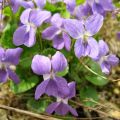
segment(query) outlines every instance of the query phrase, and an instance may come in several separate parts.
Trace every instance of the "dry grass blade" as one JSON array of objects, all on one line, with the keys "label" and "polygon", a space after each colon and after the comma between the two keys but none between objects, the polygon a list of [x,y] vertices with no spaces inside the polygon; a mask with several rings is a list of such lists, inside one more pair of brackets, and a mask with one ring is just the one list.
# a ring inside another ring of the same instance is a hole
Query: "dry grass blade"
[{"label": "dry grass blade", "polygon": [[4,105],[0,105],[0,109],[8,110],[20,113],[21,114],[27,115],[33,117],[38,118],[42,120],[60,120],[62,119],[55,118],[50,116],[42,115],[31,112],[19,109],[11,107]]}]

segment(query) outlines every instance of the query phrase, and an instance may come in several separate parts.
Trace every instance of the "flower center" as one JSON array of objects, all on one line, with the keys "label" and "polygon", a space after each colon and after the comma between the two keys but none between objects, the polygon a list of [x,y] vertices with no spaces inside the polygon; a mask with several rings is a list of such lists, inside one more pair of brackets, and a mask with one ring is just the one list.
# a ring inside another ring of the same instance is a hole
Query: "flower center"
[{"label": "flower center", "polygon": [[32,23],[28,23],[26,24],[27,26],[26,32],[29,32],[31,27],[35,29],[36,29],[36,26]]},{"label": "flower center", "polygon": [[15,71],[16,70],[16,66],[9,63],[3,62],[0,61],[0,69],[3,70],[4,70],[9,67],[11,70]]},{"label": "flower center", "polygon": [[6,64],[2,62],[0,62],[0,69],[3,70],[6,68]]},{"label": "flower center", "polygon": [[95,0],[96,3],[99,3],[99,0]]},{"label": "flower center", "polygon": [[44,74],[43,76],[44,80],[47,80],[51,78],[52,79],[54,79],[55,78],[55,74],[53,70],[48,74]]},{"label": "flower center", "polygon": [[100,64],[107,60],[108,58],[108,56],[102,56],[100,60],[99,61]]},{"label": "flower center", "polygon": [[68,104],[68,99],[64,99],[59,97],[57,97],[57,102],[61,102],[65,104]]},{"label": "flower center", "polygon": [[90,35],[90,33],[86,32],[85,32],[83,36],[84,43],[85,41],[86,43]]}]

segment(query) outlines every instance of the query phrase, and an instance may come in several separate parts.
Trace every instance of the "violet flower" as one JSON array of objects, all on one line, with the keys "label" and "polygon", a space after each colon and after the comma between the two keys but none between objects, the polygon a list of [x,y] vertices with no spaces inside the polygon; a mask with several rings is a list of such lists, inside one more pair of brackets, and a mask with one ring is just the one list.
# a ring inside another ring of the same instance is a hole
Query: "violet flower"
[{"label": "violet flower", "polygon": [[77,19],[82,20],[93,14],[91,6],[86,2],[85,3],[80,5],[76,7],[75,8],[73,14]]},{"label": "violet flower", "polygon": [[17,75],[15,75],[17,74],[13,72],[12,68],[16,68],[14,67],[19,63],[19,59],[22,52],[23,51],[22,48],[10,49],[4,50],[1,46],[0,49],[0,82],[5,83],[9,77],[11,79],[16,83],[20,82],[19,81],[19,79]]},{"label": "violet flower", "polygon": [[111,11],[114,10],[115,6],[113,5],[112,0],[87,0],[87,3],[91,6],[94,13],[96,13],[96,12],[104,16],[107,11]]},{"label": "violet flower", "polygon": [[74,47],[75,55],[79,58],[83,56],[88,56],[92,58],[96,58],[94,57],[98,56],[99,50],[98,44],[96,40],[92,37],[94,35],[99,31],[103,24],[103,16],[102,16],[99,14],[95,14],[87,18],[85,22],[83,24],[80,20],[72,19],[68,19],[64,20],[64,25],[65,29],[69,34],[72,38],[77,39],[77,40]]},{"label": "violet flower", "polygon": [[74,116],[78,116],[78,115],[75,109],[74,109],[70,106],[68,104],[68,100],[72,98],[73,96],[74,98],[76,93],[75,86],[75,82],[71,82],[68,84],[69,90],[70,91],[68,96],[60,97],[62,96],[54,96],[57,98],[57,102],[54,102],[47,107],[46,112],[50,114],[51,114],[55,111],[57,114],[61,115],[65,115],[70,111]]},{"label": "violet flower", "polygon": [[68,50],[69,52],[71,44],[71,40],[68,34],[64,31],[63,22],[63,18],[61,18],[61,16],[57,13],[54,15],[53,16],[51,19],[51,24],[53,25],[47,28],[42,32],[42,37],[45,39],[54,41],[53,42],[53,47],[59,50],[64,48],[65,46],[66,50]]},{"label": "violet flower", "polygon": [[67,10],[68,10],[72,15],[76,6],[76,0],[64,0],[64,2],[66,5]]},{"label": "violet flower", "polygon": [[41,26],[44,21],[48,19],[51,15],[51,13],[47,11],[43,11],[35,9],[29,9],[31,8],[27,9],[22,13],[22,14],[20,18],[21,22],[23,25],[18,28],[15,32],[13,36],[13,42],[16,46],[23,45],[23,44],[28,47],[32,47],[35,44],[36,40],[36,33],[37,27]]},{"label": "violet flower", "polygon": [[102,40],[100,40],[99,43],[99,54],[97,58],[94,60],[97,61],[99,63],[103,73],[108,74],[110,73],[110,70],[112,66],[116,66],[119,62],[119,59],[113,54],[107,54],[109,53],[109,49],[107,44]]},{"label": "violet flower", "polygon": [[[33,0],[27,0],[29,1],[23,0],[11,0],[10,3],[12,9],[15,14],[18,10],[20,6],[24,7],[25,9],[32,8],[32,9],[36,7],[40,9],[41,10],[42,10],[46,3],[46,0],[34,0],[34,3]],[[36,6],[35,7],[35,5],[36,5]]]},{"label": "violet flower", "polygon": [[60,77],[57,77],[56,73],[64,70],[67,66],[67,61],[65,57],[62,53],[58,52],[56,52],[56,54],[50,58],[42,55],[35,55],[32,61],[32,65],[31,66],[34,73],[38,75],[43,75],[44,81],[39,84],[36,89],[35,94],[35,99],[39,99],[41,96],[42,95],[45,93],[50,96],[50,95],[57,96],[58,94],[58,93],[65,96],[69,94],[69,89],[67,83],[67,82],[64,78]]},{"label": "violet flower", "polygon": [[33,4],[32,0],[28,1],[22,0],[10,0],[10,5],[14,13],[16,13],[21,5],[22,7],[26,8],[34,8],[34,2]]}]

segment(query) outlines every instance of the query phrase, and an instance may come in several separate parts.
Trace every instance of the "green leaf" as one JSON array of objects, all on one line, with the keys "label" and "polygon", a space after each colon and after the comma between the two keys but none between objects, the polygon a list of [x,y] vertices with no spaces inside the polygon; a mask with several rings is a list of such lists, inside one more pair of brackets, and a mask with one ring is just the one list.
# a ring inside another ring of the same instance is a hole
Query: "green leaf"
[{"label": "green leaf", "polygon": [[10,25],[10,23],[7,27],[6,25],[7,28],[2,35],[0,39],[0,42],[3,47],[4,45],[4,48],[14,48],[15,46],[13,44],[13,34],[16,28],[17,24]]},{"label": "green leaf", "polygon": [[71,71],[73,72],[69,73],[70,80],[71,79],[75,81],[79,84],[80,83],[81,84],[84,80],[84,79],[80,77],[78,73],[75,71]]},{"label": "green leaf", "polygon": [[70,14],[66,9],[65,11],[61,13],[63,18],[70,18]]},{"label": "green leaf", "polygon": [[86,80],[87,80],[93,84],[98,86],[102,86],[106,85],[109,81],[108,80],[102,72],[100,67],[99,64],[96,63],[92,61],[89,63],[89,67],[92,68],[90,69],[96,73],[96,75],[92,73],[89,73],[89,74],[85,76]]},{"label": "green leaf", "polygon": [[104,74],[103,74],[99,64],[91,60],[89,63],[89,66],[93,71],[102,76],[104,76]]},{"label": "green leaf", "polygon": [[26,69],[27,67],[28,69],[31,68],[31,65],[33,57],[37,54],[39,54],[39,45],[37,43],[32,47],[30,48],[23,46],[23,50],[20,61],[20,65],[21,67]]},{"label": "green leaf", "polygon": [[11,7],[5,7],[3,10],[4,15],[7,16],[11,16],[13,14],[10,8]]},{"label": "green leaf", "polygon": [[98,94],[95,88],[91,86],[86,86],[80,90],[80,98],[84,105],[89,106],[90,106],[94,107],[96,104],[96,103],[92,101],[98,101]]},{"label": "green leaf", "polygon": [[56,5],[50,4],[48,1],[45,7],[45,9],[52,12],[53,13],[60,13],[60,12],[65,10],[65,5],[60,2],[61,3],[56,3]]},{"label": "green leaf", "polygon": [[118,3],[115,3],[115,6],[119,8],[120,8],[120,2],[116,2]]},{"label": "green leaf", "polygon": [[109,82],[108,79],[105,79],[101,77],[97,76],[90,75],[92,76],[86,76],[86,79],[93,84],[99,86],[103,86],[107,84]]},{"label": "green leaf", "polygon": [[27,91],[34,87],[39,81],[38,77],[34,75],[30,77],[29,76],[28,80],[24,80],[26,79],[22,80],[19,84],[16,84],[11,81],[10,84],[11,89],[14,93],[19,94],[17,93],[22,93]]},{"label": "green leaf", "polygon": [[77,4],[78,5],[79,5],[85,2],[85,0],[76,0]]},{"label": "green leaf", "polygon": [[66,75],[69,71],[69,67],[66,67],[64,71],[60,72],[57,72],[57,76],[60,76],[61,77]]},{"label": "green leaf", "polygon": [[28,58],[21,59],[20,64],[23,68],[30,68],[31,66],[32,61],[32,57]]},{"label": "green leaf", "polygon": [[38,101],[37,101],[32,98],[28,100],[27,103],[27,108],[32,111],[34,112],[41,113],[45,112],[45,110],[47,107],[49,103],[48,99],[41,99]]},{"label": "green leaf", "polygon": [[56,50],[52,48],[47,48],[43,50],[42,53],[43,55],[47,56],[51,55],[52,57],[56,52]]}]

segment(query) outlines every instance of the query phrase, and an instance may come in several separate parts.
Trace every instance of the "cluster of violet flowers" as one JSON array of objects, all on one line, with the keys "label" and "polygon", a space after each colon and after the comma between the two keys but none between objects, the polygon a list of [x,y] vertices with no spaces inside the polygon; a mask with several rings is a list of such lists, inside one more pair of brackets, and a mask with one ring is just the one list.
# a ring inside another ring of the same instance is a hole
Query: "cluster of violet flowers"
[{"label": "cluster of violet flowers", "polygon": [[[73,39],[75,40],[74,49],[75,56],[79,59],[87,56],[91,58],[91,59],[99,64],[103,73],[109,74],[111,67],[118,64],[119,60],[115,55],[109,54],[109,50],[108,46],[104,40],[97,41],[94,37],[99,31],[102,27],[105,16],[108,11],[113,11],[115,8],[111,0],[87,0],[84,4],[77,6],[75,0],[31,0],[27,1],[23,0],[10,0],[10,6],[15,14],[21,6],[25,8],[23,12],[20,17],[20,25],[14,33],[13,37],[13,41],[14,45],[18,46],[23,45],[30,47],[34,46],[36,42],[36,33],[38,28],[44,23],[49,23],[50,25],[49,27],[42,31],[42,36],[45,40],[52,41],[54,49],[59,50],[64,48],[68,51],[72,50],[71,49],[71,44]],[[31,67],[34,73],[38,75],[43,75],[43,80],[37,87],[35,93],[35,99],[38,100],[43,94],[47,94],[48,96],[52,96],[56,98],[56,102],[51,103],[45,111],[50,114],[54,112],[61,115],[64,115],[70,112],[75,116],[78,116],[77,111],[68,104],[68,100],[75,96],[76,92],[75,86],[75,82],[68,83],[66,79],[62,77],[57,76],[57,73],[65,70],[68,66],[67,60],[63,54],[59,51],[58,51],[52,56],[46,56],[37,54],[33,58]],[[0,47],[0,82],[5,82],[9,78],[13,80],[16,84],[20,81],[19,78],[14,71],[15,66],[19,63],[20,56],[23,50],[22,48],[8,49],[6,50]],[[45,10],[44,8],[47,2],[54,4],[58,2],[63,2],[66,4],[66,8],[70,14],[72,18],[67,19],[62,17],[58,12],[52,15],[50,11]]]}]

